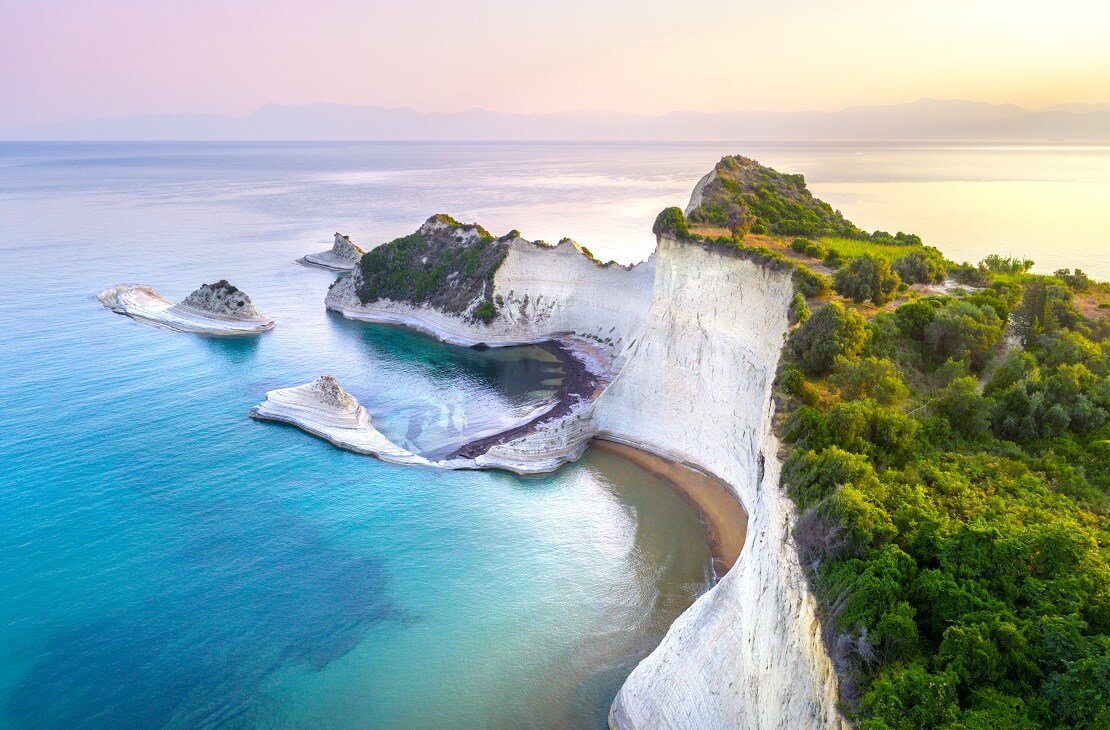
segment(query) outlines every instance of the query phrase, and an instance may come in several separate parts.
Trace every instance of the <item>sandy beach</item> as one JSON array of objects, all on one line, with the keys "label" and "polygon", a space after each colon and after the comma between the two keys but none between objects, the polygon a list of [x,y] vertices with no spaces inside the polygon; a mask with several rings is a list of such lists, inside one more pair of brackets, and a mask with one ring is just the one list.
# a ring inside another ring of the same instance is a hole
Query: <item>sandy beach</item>
[{"label": "sandy beach", "polygon": [[651,473],[669,482],[697,507],[707,531],[713,556],[715,574],[718,579],[731,569],[742,551],[746,537],[748,517],[746,511],[725,483],[713,476],[671,460],[634,447],[595,437],[591,446],[618,454]]}]

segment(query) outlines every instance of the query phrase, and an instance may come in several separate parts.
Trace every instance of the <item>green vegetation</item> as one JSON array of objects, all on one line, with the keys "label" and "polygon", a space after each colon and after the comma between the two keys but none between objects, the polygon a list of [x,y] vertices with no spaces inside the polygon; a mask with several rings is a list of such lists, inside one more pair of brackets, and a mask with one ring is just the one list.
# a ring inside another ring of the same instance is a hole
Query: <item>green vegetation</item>
[{"label": "green vegetation", "polygon": [[842,262],[847,262],[864,255],[869,255],[882,258],[891,263],[906,256],[911,249],[908,244],[893,243],[873,240],[869,238],[854,239],[850,238],[825,236],[819,239],[820,245],[824,246],[829,253],[834,253]]},{"label": "green vegetation", "polygon": [[893,261],[892,268],[902,280],[908,284],[940,284],[945,280],[947,272],[947,264],[941,253],[933,247],[921,247]]},{"label": "green vegetation", "polygon": [[837,271],[834,277],[834,288],[838,293],[859,303],[869,299],[877,306],[883,306],[889,301],[903,288],[902,281],[885,259],[865,254],[853,260],[848,266]]},{"label": "green vegetation", "polygon": [[671,206],[665,209],[658,214],[653,226],[653,233],[657,236],[665,234],[669,235],[680,241],[695,240],[701,240],[700,236],[691,234],[684,213],[680,208]]},{"label": "green vegetation", "polygon": [[[1110,323],[1085,317],[1072,304],[1075,293],[1097,286],[1069,271],[1048,278],[1026,274],[1030,263],[993,258],[973,271],[1026,277],[1024,287],[1004,281],[971,295],[918,298],[868,321],[834,301],[815,311],[792,335],[777,386],[784,399],[784,438],[791,446],[782,481],[800,510],[794,537],[821,611],[826,642],[838,672],[845,709],[861,730],[928,728],[1110,728]],[[922,272],[929,281],[937,278],[928,249],[894,269]],[[1020,347],[1003,337],[1007,317]]]},{"label": "green vegetation", "polygon": [[870,335],[863,317],[853,310],[847,310],[838,302],[834,301],[823,307],[797,330],[791,340],[789,348],[796,361],[808,375],[824,375],[830,371],[838,357],[855,355],[860,352]]},{"label": "green vegetation", "polygon": [[430,304],[443,311],[455,314],[464,314],[477,298],[482,300],[470,313],[471,318],[488,324],[497,316],[498,307],[492,298],[493,276],[507,254],[511,235],[496,239],[478,224],[462,225],[447,215],[439,214],[431,218],[415,233],[399,238],[368,251],[359,262],[360,283],[357,294],[361,302],[368,303],[382,299],[417,304]]},{"label": "green vegetation", "polygon": [[826,203],[815,198],[808,190],[803,176],[780,173],[745,157],[732,156],[723,158],[715,167],[716,176],[703,191],[701,205],[691,213],[691,222],[729,228],[730,212],[738,206],[751,216],[751,232],[817,237],[823,235],[858,236],[866,235]]}]

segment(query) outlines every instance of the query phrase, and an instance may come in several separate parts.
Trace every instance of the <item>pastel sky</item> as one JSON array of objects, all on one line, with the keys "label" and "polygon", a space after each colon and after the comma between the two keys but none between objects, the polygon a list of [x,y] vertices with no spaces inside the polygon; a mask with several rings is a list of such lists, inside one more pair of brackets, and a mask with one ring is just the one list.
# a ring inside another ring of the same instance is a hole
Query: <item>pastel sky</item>
[{"label": "pastel sky", "polygon": [[1101,0],[783,0],[779,2],[748,0],[388,0],[194,0],[187,2],[112,0],[0,0],[0,127],[141,112],[209,112],[242,115],[266,103],[298,104],[319,101],[449,111],[475,107],[520,112],[596,109],[633,112],[834,109],[855,105],[906,102],[922,97],[967,99],[1040,108],[1062,102],[1110,102],[1110,4]]}]

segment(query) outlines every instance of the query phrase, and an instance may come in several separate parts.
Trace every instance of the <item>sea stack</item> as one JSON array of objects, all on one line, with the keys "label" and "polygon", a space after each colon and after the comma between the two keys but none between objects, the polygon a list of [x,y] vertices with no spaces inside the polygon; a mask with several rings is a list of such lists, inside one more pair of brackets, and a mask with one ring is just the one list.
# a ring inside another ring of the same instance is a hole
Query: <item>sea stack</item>
[{"label": "sea stack", "polygon": [[96,296],[103,305],[118,313],[127,315],[140,322],[165,329],[221,337],[254,335],[273,329],[275,322],[258,311],[247,294],[224,279],[212,284],[203,284],[177,305],[169,301],[148,285],[120,284],[100,292]]},{"label": "sea stack", "polygon": [[427,460],[394,444],[376,429],[368,412],[355,397],[346,392],[332,375],[322,375],[311,383],[267,392],[265,400],[248,413],[253,418],[288,423],[344,449],[374,456],[386,462],[408,464],[430,464]]},{"label": "sea stack", "polygon": [[351,271],[358,263],[365,251],[353,243],[349,236],[336,232],[334,236],[334,241],[332,249],[318,253],[309,254],[298,260],[299,263],[316,266],[334,271]]}]

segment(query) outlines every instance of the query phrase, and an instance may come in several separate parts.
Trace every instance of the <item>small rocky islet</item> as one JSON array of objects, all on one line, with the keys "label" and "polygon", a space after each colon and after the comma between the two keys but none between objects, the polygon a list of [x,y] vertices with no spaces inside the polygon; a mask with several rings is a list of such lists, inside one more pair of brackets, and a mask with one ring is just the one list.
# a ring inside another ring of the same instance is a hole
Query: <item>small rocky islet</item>
[{"label": "small rocky islet", "polygon": [[178,303],[169,301],[149,285],[122,283],[99,292],[96,297],[104,306],[117,313],[126,315],[139,322],[164,329],[216,337],[231,337],[255,335],[273,329],[276,322],[258,311],[250,297],[224,278],[212,284],[203,284]]}]

